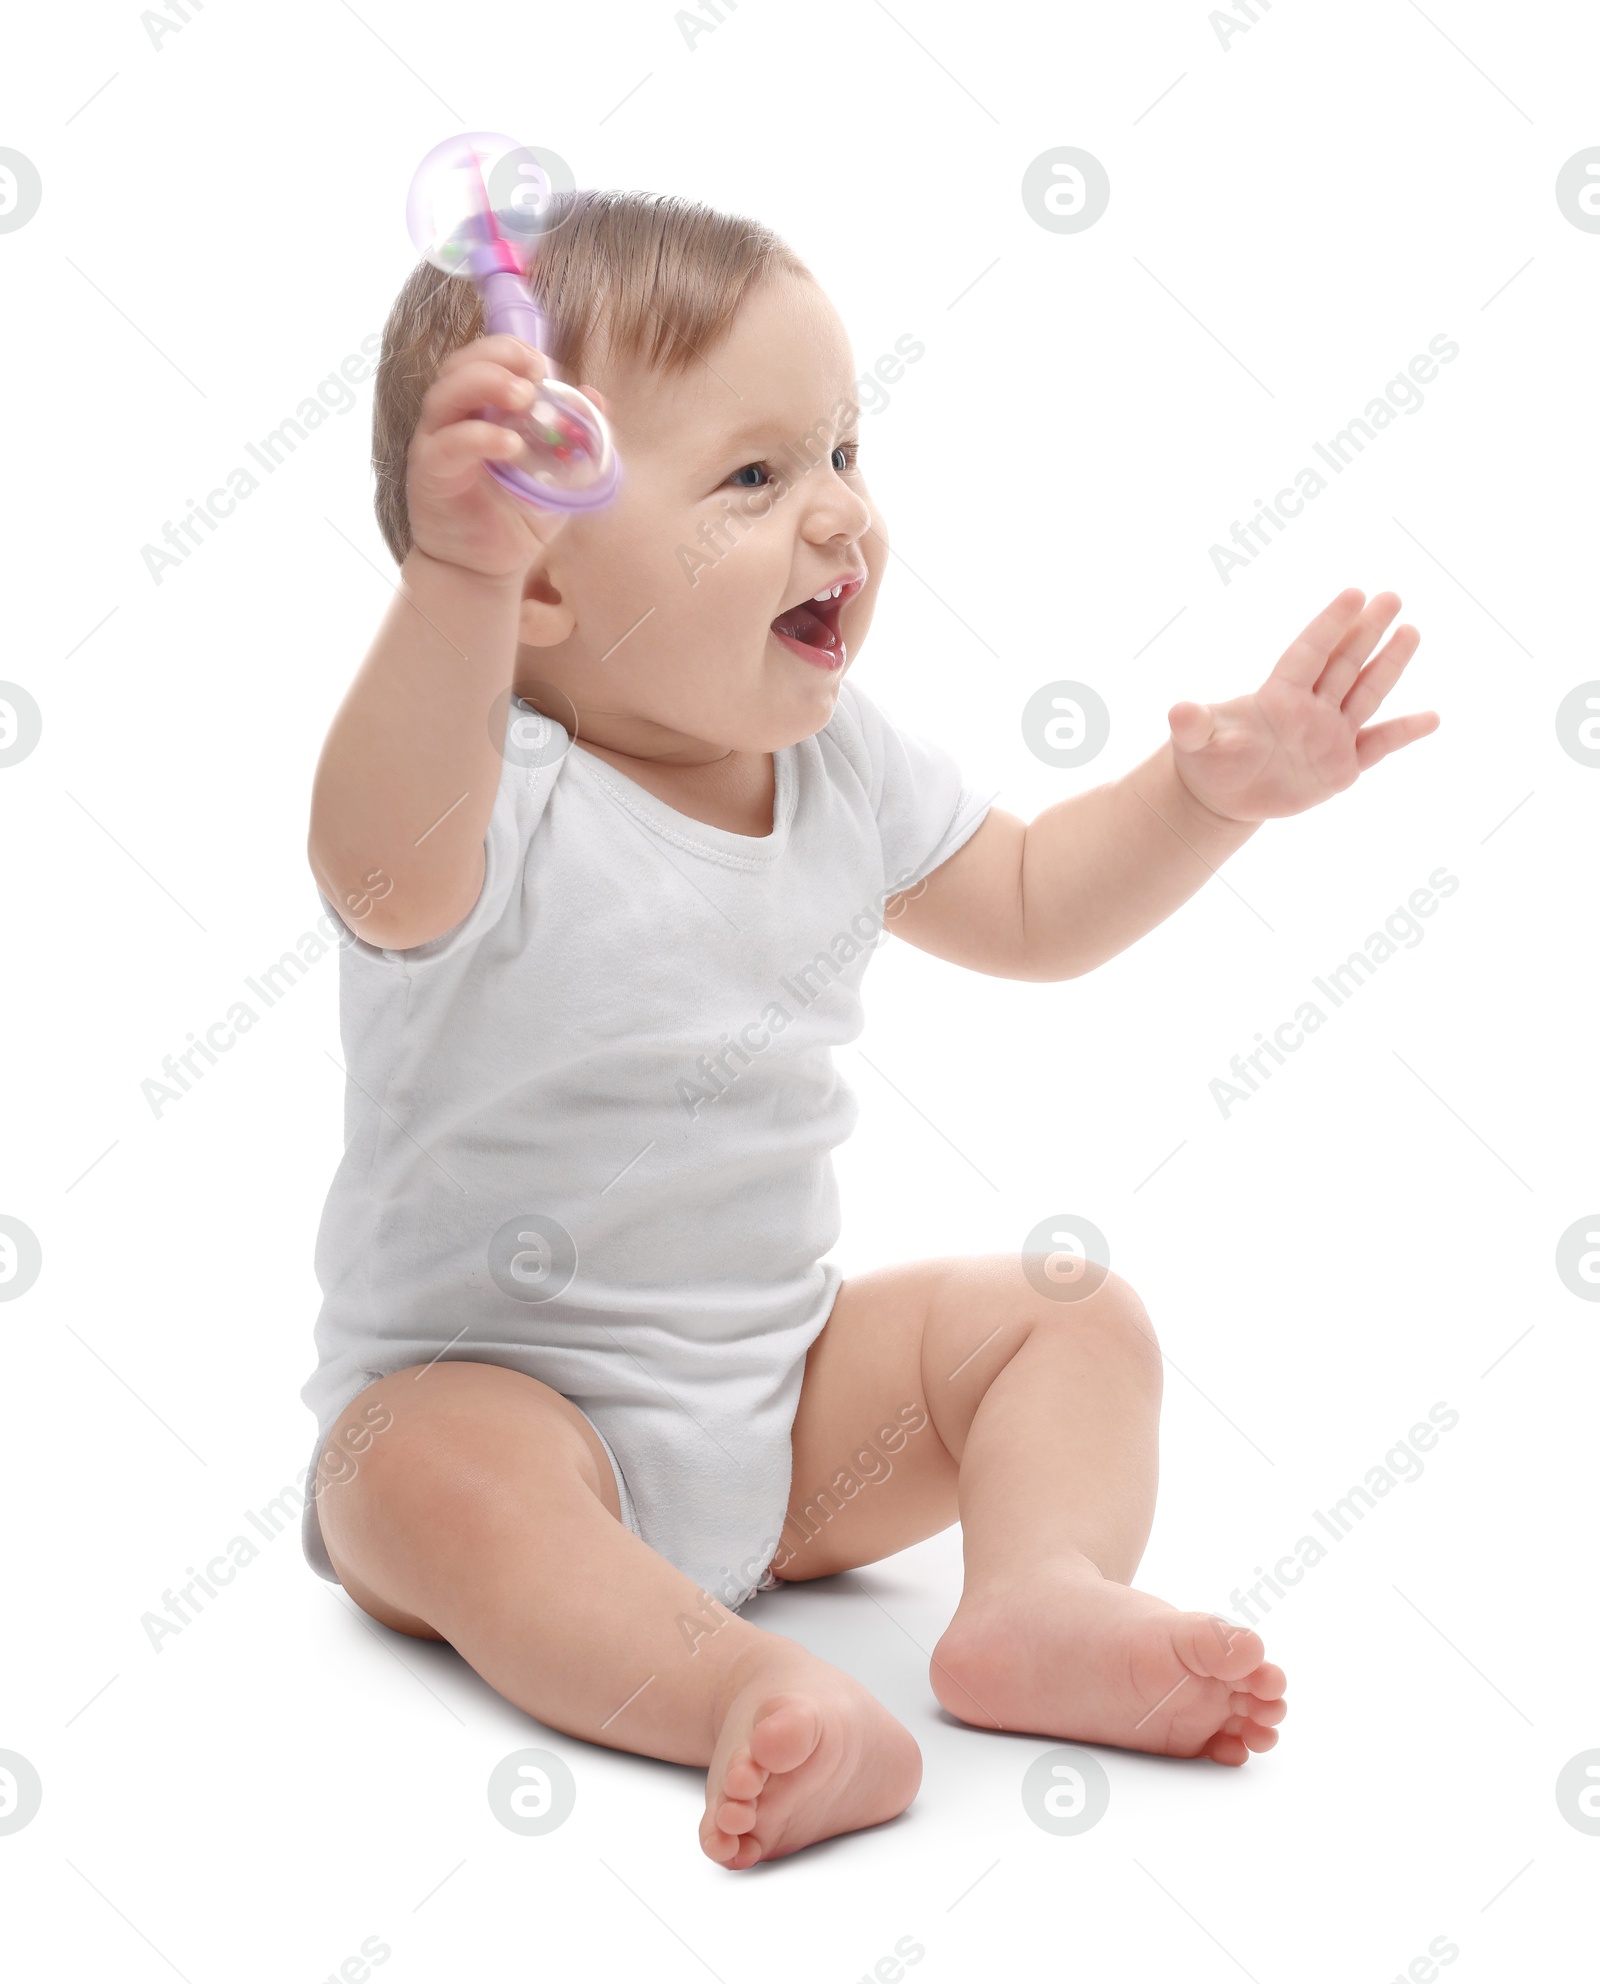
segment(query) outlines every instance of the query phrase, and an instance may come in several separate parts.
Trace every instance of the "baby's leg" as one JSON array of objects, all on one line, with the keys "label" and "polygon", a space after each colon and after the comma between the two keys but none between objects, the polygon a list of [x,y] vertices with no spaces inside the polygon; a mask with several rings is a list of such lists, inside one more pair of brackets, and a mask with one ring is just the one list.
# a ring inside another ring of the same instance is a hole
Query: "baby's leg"
[{"label": "baby's leg", "polygon": [[1077,1301],[1055,1301],[1034,1290],[1014,1258],[940,1260],[847,1280],[809,1358],[794,1431],[795,1479],[777,1574],[792,1581],[871,1562],[960,1519],[966,1572],[962,1602],[932,1656],[931,1685],[945,1708],[971,1723],[1237,1763],[1275,1743],[1285,1679],[1253,1632],[1130,1589],[1154,1511],[1162,1359],[1142,1303],[1117,1276]]},{"label": "baby's leg", "polygon": [[[377,1620],[403,1633],[446,1640],[503,1696],[553,1728],[604,1745],[710,1769],[701,1841],[709,1857],[735,1868],[895,1816],[911,1802],[921,1775],[915,1739],[856,1682],[792,1642],[740,1620],[621,1525],[612,1468],[593,1429],[568,1400],[533,1379],[496,1365],[453,1361],[399,1371],[361,1393],[329,1436],[334,1461],[318,1497],[328,1555],[350,1595]],[[361,1430],[383,1422],[373,1406],[387,1407],[391,1422],[353,1455]]]}]

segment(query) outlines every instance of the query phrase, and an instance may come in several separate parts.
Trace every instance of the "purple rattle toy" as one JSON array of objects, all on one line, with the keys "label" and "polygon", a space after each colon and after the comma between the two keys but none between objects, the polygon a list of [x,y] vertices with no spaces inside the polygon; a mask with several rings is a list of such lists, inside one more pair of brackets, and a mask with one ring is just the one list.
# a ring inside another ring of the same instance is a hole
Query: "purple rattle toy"
[{"label": "purple rattle toy", "polygon": [[[555,156],[491,133],[465,133],[434,148],[416,171],[408,196],[407,219],[412,241],[432,264],[450,274],[470,276],[482,299],[486,334],[508,333],[543,352],[545,331],[528,279],[552,197],[551,167],[564,170]],[[615,500],[622,468],[602,412],[578,389],[548,376],[536,382],[538,395],[525,413],[485,409],[482,416],[516,434],[523,445],[513,461],[485,463],[488,472],[511,494],[534,508],[568,512],[598,510]]]}]

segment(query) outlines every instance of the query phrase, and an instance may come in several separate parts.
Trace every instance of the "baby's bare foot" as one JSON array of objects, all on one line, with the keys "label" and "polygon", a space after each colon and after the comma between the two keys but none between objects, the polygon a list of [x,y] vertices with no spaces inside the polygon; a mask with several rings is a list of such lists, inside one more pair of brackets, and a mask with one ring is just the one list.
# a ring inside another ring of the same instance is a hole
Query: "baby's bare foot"
[{"label": "baby's bare foot", "polygon": [[921,1756],[913,1736],[857,1682],[790,1643],[779,1642],[776,1653],[763,1653],[740,1680],[721,1722],[707,1780],[706,1812],[699,1831],[706,1855],[734,1870],[779,1857],[828,1837],[882,1822],[905,1810],[921,1780]]},{"label": "baby's bare foot", "polygon": [[944,1708],[970,1723],[1240,1765],[1250,1752],[1271,1749],[1285,1711],[1283,1670],[1266,1662],[1258,1634],[1207,1614],[1179,1612],[1159,1599],[1102,1578],[1047,1571],[1023,1586],[965,1598],[934,1653],[929,1679]]}]

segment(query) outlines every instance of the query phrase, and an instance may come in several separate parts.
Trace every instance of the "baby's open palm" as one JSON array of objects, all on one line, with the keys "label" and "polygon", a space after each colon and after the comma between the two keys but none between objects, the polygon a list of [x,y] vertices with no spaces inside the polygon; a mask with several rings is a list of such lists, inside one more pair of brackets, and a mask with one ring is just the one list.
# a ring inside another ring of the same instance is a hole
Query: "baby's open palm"
[{"label": "baby's open palm", "polygon": [[1296,637],[1258,691],[1213,706],[1181,701],[1168,711],[1175,761],[1186,787],[1211,811],[1239,821],[1256,821],[1299,813],[1353,784],[1361,771],[1438,727],[1438,714],[1427,711],[1369,724],[1418,647],[1420,633],[1403,624],[1373,659],[1373,651],[1400,606],[1398,595],[1383,592],[1368,602],[1358,589],[1343,591]]}]

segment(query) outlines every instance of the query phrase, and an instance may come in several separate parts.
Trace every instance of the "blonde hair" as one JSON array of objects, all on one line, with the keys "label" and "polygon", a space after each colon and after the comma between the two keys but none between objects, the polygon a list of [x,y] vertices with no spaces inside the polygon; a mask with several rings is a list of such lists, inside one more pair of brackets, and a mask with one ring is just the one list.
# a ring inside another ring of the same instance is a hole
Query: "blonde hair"
[{"label": "blonde hair", "polygon": [[[785,242],[760,223],[669,195],[584,189],[557,194],[535,259],[531,287],[546,326],[546,353],[558,377],[582,385],[586,366],[635,359],[669,377],[686,371],[724,336],[748,291],[774,274],[812,275]],[[485,334],[481,302],[472,283],[423,260],[403,285],[386,321],[376,374],[372,437],[376,516],[395,562],[402,562],[413,543],[406,498],[406,465],[424,397],[449,353]]]}]

